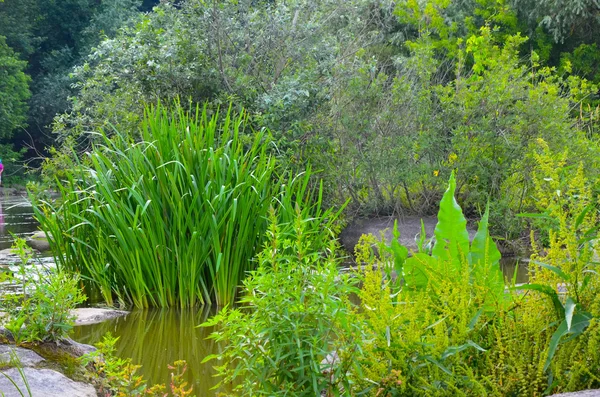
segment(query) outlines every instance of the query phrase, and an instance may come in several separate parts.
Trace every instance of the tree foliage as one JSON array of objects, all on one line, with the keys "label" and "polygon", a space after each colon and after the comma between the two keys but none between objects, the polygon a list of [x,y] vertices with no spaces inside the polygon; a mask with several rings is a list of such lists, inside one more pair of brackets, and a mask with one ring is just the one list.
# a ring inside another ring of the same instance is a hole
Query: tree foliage
[{"label": "tree foliage", "polygon": [[28,110],[27,101],[30,96],[29,86],[30,78],[23,72],[26,66],[26,62],[19,60],[13,50],[6,44],[6,40],[4,36],[0,36],[0,139],[5,138],[10,138],[15,130],[25,125],[27,110]]}]

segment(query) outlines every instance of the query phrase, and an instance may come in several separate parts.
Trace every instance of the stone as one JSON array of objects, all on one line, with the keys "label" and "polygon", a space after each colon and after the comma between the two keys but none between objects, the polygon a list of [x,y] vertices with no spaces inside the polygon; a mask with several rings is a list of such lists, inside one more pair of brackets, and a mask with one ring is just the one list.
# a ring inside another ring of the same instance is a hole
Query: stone
[{"label": "stone", "polygon": [[[20,397],[24,396],[39,397],[96,397],[97,393],[94,386],[80,382],[76,382],[56,371],[48,369],[22,368],[22,375],[17,368],[6,369],[1,371],[13,380],[19,389],[16,388],[6,376],[0,376],[0,391],[7,397]],[[27,381],[31,394],[29,394],[23,380],[23,375]]]},{"label": "stone", "polygon": [[0,187],[0,195],[5,196],[14,195],[18,194],[19,191],[18,190],[14,188]]},{"label": "stone", "polygon": [[6,249],[0,250],[0,264],[3,265],[10,265],[18,263],[20,263],[20,259],[19,256],[12,252],[12,249],[8,248]]},{"label": "stone", "polygon": [[587,390],[575,392],[556,394],[549,397],[600,397],[600,389],[597,389],[593,390]]},{"label": "stone", "polygon": [[[10,363],[10,365],[19,365],[25,367],[33,367],[44,361],[44,358],[43,358],[33,351],[24,348],[11,345],[0,345],[0,362],[5,363]],[[13,361],[13,356],[12,352],[17,358],[17,362]]]},{"label": "stone", "polygon": [[50,246],[46,234],[42,231],[37,231],[26,239],[26,242],[28,246],[41,252],[50,251]]},{"label": "stone", "polygon": [[[416,252],[418,248],[417,243],[421,230],[421,219],[425,227],[426,234],[428,239],[433,236],[437,221],[437,217],[424,217],[408,216],[400,218],[390,217],[358,219],[345,228],[340,235],[340,242],[347,251],[353,254],[355,246],[363,234],[372,234],[379,240],[381,232],[384,232],[385,239],[389,242],[392,238],[392,233],[394,225],[394,221],[398,219],[398,227],[400,234],[399,242],[410,250]],[[472,240],[475,237],[476,229],[468,228],[469,235]]]},{"label": "stone", "polygon": [[75,322],[75,326],[94,324],[106,321],[115,318],[124,316],[130,313],[122,310],[99,308],[78,308],[71,311],[72,314],[76,317]]},{"label": "stone", "polygon": [[89,353],[96,351],[97,349],[93,346],[77,342],[68,337],[60,340],[40,343],[36,346],[36,350],[46,357],[51,357],[64,356],[66,355],[77,358]]}]

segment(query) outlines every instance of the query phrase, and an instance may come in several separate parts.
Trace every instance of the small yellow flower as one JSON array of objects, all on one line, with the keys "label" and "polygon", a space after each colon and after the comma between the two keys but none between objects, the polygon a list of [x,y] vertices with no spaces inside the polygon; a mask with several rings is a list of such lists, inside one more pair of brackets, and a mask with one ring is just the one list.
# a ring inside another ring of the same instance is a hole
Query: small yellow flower
[{"label": "small yellow flower", "polygon": [[434,170],[433,173],[434,176],[437,177],[438,177],[439,174],[439,170]]},{"label": "small yellow flower", "polygon": [[448,161],[450,165],[454,164],[454,163],[458,158],[457,154],[453,152],[451,153],[450,153],[448,157]]}]

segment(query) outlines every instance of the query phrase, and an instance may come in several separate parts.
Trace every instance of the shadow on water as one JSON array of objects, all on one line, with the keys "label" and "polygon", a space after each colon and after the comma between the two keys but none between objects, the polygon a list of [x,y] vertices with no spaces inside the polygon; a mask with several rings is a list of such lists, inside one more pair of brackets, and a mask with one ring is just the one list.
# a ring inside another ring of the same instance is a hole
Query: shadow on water
[{"label": "shadow on water", "polygon": [[104,334],[108,332],[120,338],[116,344],[116,355],[123,358],[128,357],[132,359],[134,364],[143,365],[139,372],[150,384],[163,383],[168,384],[170,380],[170,373],[167,365],[182,359],[188,362],[188,382],[194,386],[194,394],[199,397],[204,396],[213,396],[219,391],[225,393],[227,389],[211,390],[218,382],[213,366],[219,364],[216,360],[203,364],[202,360],[208,355],[218,353],[219,345],[213,341],[205,339],[216,329],[212,327],[196,327],[213,314],[215,310],[186,310],[166,309],[164,310],[153,310],[133,311],[129,315],[98,324],[75,327],[73,339],[83,343],[94,344],[102,340]]}]

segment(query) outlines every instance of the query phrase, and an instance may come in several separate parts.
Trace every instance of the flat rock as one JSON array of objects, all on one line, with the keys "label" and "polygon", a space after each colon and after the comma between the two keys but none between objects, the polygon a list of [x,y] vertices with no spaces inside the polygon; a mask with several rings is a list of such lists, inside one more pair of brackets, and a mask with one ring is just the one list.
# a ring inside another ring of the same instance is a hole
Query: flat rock
[{"label": "flat rock", "polygon": [[[44,361],[44,358],[43,358],[33,351],[24,348],[11,345],[0,345],[0,361],[3,363],[7,363],[18,365],[20,362],[20,366],[27,367],[33,367]],[[12,352],[16,355],[18,362],[14,363]]]},{"label": "flat rock", "polygon": [[22,395],[34,397],[96,397],[97,395],[95,388],[88,384],[73,381],[62,374],[53,370],[45,369],[23,368],[23,374],[29,385],[30,394],[29,395],[21,375],[16,368],[1,371],[11,378],[17,385],[18,389],[4,376],[0,376],[0,391],[7,397],[22,397]]},{"label": "flat rock", "polygon": [[19,193],[19,190],[15,188],[4,187],[0,187],[0,195],[6,196],[9,195],[15,195]]},{"label": "flat rock", "polygon": [[600,389],[596,389],[592,390],[587,390],[575,392],[565,393],[553,395],[549,397],[600,397]]},{"label": "flat rock", "polygon": [[8,265],[18,263],[20,262],[20,258],[17,254],[13,253],[12,249],[8,248],[6,249],[0,250],[0,264],[4,265]]},{"label": "flat rock", "polygon": [[26,241],[27,245],[41,252],[50,251],[50,246],[46,234],[42,231],[37,231],[27,238]]},{"label": "flat rock", "polygon": [[[340,241],[346,250],[353,254],[354,248],[363,234],[372,234],[379,240],[382,231],[387,242],[391,241],[393,237],[392,232],[395,220],[398,220],[398,228],[400,232],[399,242],[407,248],[416,252],[418,248],[417,243],[421,230],[421,219],[425,227],[426,234],[428,239],[432,237],[437,223],[437,217],[425,217],[407,216],[402,218],[390,217],[358,219],[345,228],[340,235]],[[471,239],[475,236],[476,230],[468,227],[468,231]]]},{"label": "flat rock", "polygon": [[72,314],[76,316],[75,324],[76,326],[94,324],[106,321],[115,318],[127,315],[129,312],[121,310],[112,309],[96,308],[79,308],[71,311]]}]

